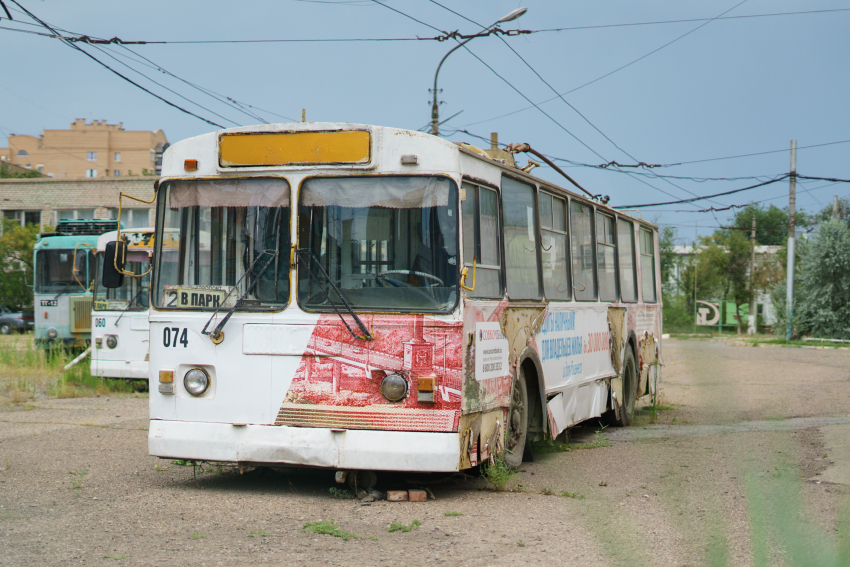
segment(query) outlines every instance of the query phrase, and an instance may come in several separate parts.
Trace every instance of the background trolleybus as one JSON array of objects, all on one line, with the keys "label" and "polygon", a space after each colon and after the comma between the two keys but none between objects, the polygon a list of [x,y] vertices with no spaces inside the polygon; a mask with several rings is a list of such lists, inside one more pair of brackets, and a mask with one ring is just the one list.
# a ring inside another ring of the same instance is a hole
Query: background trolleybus
[{"label": "background trolleybus", "polygon": [[51,345],[61,345],[72,348],[86,348],[90,344],[92,288],[95,277],[94,251],[99,235],[117,228],[116,220],[60,220],[54,232],[41,234],[34,247],[34,295],[35,341],[38,348],[47,348]]},{"label": "background trolleybus", "polygon": [[[157,225],[151,318],[150,454],[166,458],[329,467],[350,470],[457,471],[497,456],[518,467],[528,440],[556,436],[573,424],[607,413],[624,425],[634,412],[635,399],[653,390],[659,378],[661,315],[657,230],[654,226],[521,171],[504,150],[484,151],[414,131],[340,123],[273,124],[225,130],[181,141],[166,150],[156,203]],[[165,255],[160,248],[162,231],[179,231],[179,246]]]},{"label": "background trolleybus", "polygon": [[[148,315],[150,300],[150,272],[154,230],[150,228],[139,228],[120,232],[122,239],[127,245],[126,269],[138,274],[146,274],[139,278],[126,277],[120,287],[108,289],[103,286],[99,278],[95,285],[92,318],[92,337],[94,344],[90,361],[92,375],[110,378],[139,379],[148,379],[149,324]],[[106,242],[116,241],[117,231],[100,235],[97,242],[97,274],[102,275]]]}]

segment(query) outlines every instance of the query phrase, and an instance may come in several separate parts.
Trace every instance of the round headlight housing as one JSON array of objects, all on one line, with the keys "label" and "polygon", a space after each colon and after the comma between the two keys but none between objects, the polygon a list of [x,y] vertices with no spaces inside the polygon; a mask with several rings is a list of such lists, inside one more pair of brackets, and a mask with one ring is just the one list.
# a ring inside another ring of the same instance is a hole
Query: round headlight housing
[{"label": "round headlight housing", "polygon": [[47,334],[48,338],[53,339],[54,339],[58,336],[58,332],[54,327],[53,329],[52,327],[47,330]]},{"label": "round headlight housing", "polygon": [[402,376],[398,374],[390,374],[385,377],[381,383],[381,392],[386,399],[391,402],[398,402],[404,399],[408,391],[408,384],[406,379]]},{"label": "round headlight housing", "polygon": [[106,337],[106,343],[109,348],[112,349],[116,348],[118,342],[117,337],[113,335],[110,335]]},{"label": "round headlight housing", "polygon": [[185,389],[192,395],[197,396],[203,395],[209,387],[210,381],[208,373],[203,368],[193,368],[186,373],[183,381]]}]

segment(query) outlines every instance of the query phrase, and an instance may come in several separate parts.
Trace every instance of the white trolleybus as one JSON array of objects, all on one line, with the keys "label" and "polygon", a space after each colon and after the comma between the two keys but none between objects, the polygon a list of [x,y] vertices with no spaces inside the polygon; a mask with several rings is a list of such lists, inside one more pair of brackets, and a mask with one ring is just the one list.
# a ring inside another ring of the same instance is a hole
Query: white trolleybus
[{"label": "white trolleybus", "polygon": [[99,276],[95,284],[92,317],[92,336],[94,347],[91,352],[91,375],[119,379],[149,379],[149,330],[148,315],[150,303],[150,278],[154,231],[151,227],[121,231],[120,236],[126,247],[125,269],[141,277],[118,277],[123,280],[120,287],[106,288],[102,282],[105,248],[108,243],[116,241],[119,232],[114,231],[101,235],[97,242],[97,269]]},{"label": "white trolleybus", "polygon": [[[164,458],[337,468],[342,471],[458,471],[496,457],[518,467],[528,441],[555,437],[573,424],[608,413],[623,425],[630,421],[638,397],[652,392],[659,378],[661,316],[657,227],[522,171],[507,151],[481,150],[414,131],[343,123],[272,124],[225,130],[177,142],[166,151],[156,201],[157,213],[150,321],[150,454]],[[164,231],[179,232],[179,246],[168,251],[161,246]]]}]

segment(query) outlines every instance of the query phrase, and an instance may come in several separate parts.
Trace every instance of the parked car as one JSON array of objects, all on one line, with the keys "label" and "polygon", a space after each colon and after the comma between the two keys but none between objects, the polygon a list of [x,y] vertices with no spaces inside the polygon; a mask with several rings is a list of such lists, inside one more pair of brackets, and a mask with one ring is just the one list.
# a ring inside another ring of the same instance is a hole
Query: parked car
[{"label": "parked car", "polygon": [[0,334],[5,335],[11,334],[13,330],[22,332],[34,329],[34,316],[33,312],[24,312],[13,310],[4,306],[0,306]]}]

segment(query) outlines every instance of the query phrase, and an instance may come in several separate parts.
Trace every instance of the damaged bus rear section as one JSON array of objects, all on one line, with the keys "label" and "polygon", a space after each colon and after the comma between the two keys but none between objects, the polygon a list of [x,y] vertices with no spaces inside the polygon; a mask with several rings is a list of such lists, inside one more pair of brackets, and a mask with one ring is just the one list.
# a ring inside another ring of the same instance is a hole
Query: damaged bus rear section
[{"label": "damaged bus rear section", "polygon": [[[575,423],[605,414],[621,424],[629,424],[637,398],[653,391],[659,379],[661,315],[656,228],[516,169],[511,154],[497,155],[421,133],[367,125],[304,123],[268,125],[221,131],[176,143],[166,151],[158,195],[150,322],[151,400],[150,453],[165,458],[334,468],[348,470],[458,471],[497,457],[516,467],[532,440],[554,438]],[[161,247],[161,234],[170,234],[175,246]]]}]

